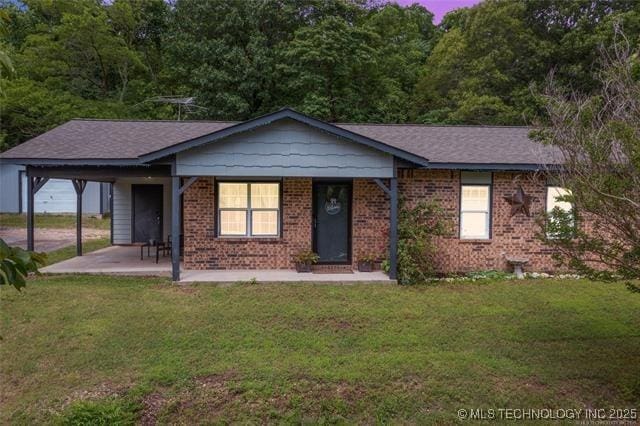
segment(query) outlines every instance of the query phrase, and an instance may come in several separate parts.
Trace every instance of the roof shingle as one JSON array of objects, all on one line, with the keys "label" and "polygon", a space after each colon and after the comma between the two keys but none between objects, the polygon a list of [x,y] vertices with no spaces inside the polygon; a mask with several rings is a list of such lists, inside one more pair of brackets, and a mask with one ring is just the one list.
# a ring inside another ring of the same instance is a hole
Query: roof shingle
[{"label": "roof shingle", "polygon": [[[74,119],[1,154],[0,158],[8,159],[67,160],[136,160],[139,156],[153,152],[233,126],[239,122],[189,121],[143,121]],[[557,150],[540,145],[529,138],[530,127],[455,126],[362,124],[351,124],[341,123],[336,126],[427,159],[432,163],[446,163],[478,165],[495,164],[560,164]]]}]

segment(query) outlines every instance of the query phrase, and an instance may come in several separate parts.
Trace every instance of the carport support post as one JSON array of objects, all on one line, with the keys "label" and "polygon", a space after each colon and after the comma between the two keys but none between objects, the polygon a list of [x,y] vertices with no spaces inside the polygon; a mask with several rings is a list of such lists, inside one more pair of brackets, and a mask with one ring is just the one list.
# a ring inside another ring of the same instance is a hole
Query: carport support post
[{"label": "carport support post", "polygon": [[397,279],[397,257],[398,235],[398,192],[397,177],[390,178],[390,235],[390,246],[389,279]]},{"label": "carport support post", "polygon": [[82,247],[82,195],[84,190],[86,186],[86,180],[76,179],[72,179],[72,183],[76,192],[77,201],[76,224],[76,256],[82,256],[83,252]]},{"label": "carport support post", "polygon": [[175,175],[175,164],[173,170],[174,172],[172,178],[172,200],[171,231],[172,238],[171,245],[172,271],[172,279],[175,283],[180,280],[180,215],[180,177]]},{"label": "carport support post", "polygon": [[28,175],[27,178],[27,250],[32,251],[34,250],[34,190],[34,177]]}]

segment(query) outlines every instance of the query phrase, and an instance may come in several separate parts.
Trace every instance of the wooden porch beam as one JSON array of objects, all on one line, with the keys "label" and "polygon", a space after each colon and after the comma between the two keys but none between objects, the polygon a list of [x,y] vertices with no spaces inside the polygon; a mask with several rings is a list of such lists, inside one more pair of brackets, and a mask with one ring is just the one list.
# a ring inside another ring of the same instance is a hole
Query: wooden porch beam
[{"label": "wooden porch beam", "polygon": [[389,188],[383,183],[381,179],[377,178],[376,178],[372,180],[384,191],[387,196],[391,196],[391,193]]},{"label": "wooden porch beam", "polygon": [[76,179],[72,179],[71,181],[74,187],[76,194],[77,203],[76,214],[76,256],[83,256],[82,243],[82,196],[87,183],[87,180]]},{"label": "wooden porch beam", "polygon": [[397,177],[390,178],[390,258],[389,279],[397,279],[397,259],[398,237],[398,192]]},{"label": "wooden porch beam", "polygon": [[110,166],[27,166],[28,174],[31,176],[66,179],[81,179],[89,181],[106,182],[113,182],[120,177],[168,177],[171,175],[169,166],[163,165],[154,165],[152,166],[127,166],[118,167]]},{"label": "wooden porch beam", "polygon": [[46,184],[49,179],[48,177],[43,177],[33,176],[27,173],[27,250],[34,251],[34,206],[35,194]]},{"label": "wooden porch beam", "polygon": [[180,280],[180,214],[180,201],[181,197],[180,188],[180,176],[172,176],[172,198],[171,233],[171,248],[172,270],[172,281],[177,282]]},{"label": "wooden porch beam", "polygon": [[179,194],[181,195],[199,178],[196,176],[189,178],[184,185],[179,188]]}]

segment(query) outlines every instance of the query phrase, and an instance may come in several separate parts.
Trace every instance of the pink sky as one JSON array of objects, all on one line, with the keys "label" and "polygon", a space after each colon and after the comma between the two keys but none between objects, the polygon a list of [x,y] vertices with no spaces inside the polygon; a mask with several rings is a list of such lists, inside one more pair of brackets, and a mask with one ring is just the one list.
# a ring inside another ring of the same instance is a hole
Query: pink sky
[{"label": "pink sky", "polygon": [[450,11],[458,8],[471,6],[480,2],[482,0],[394,0],[399,4],[405,6],[417,3],[421,4],[434,14],[434,23],[439,23],[443,16]]}]

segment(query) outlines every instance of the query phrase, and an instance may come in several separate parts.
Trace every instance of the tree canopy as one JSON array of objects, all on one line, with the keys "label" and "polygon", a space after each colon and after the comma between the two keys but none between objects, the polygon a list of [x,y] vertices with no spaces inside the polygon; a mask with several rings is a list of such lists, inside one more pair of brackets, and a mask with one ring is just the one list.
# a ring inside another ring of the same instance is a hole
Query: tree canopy
[{"label": "tree canopy", "polygon": [[451,11],[438,26],[433,23],[433,14],[419,4],[403,7],[380,0],[259,0],[0,0],[2,33],[0,60],[11,65],[11,72],[0,72],[0,150],[6,149],[74,117],[119,118],[177,118],[172,106],[148,101],[159,96],[194,96],[199,107],[188,113],[187,118],[243,120],[287,106],[329,121],[454,123],[469,124],[527,124],[544,111],[531,86],[542,85],[553,68],[558,82],[588,93],[599,90],[597,49],[612,42],[614,22],[623,28],[631,43],[640,42],[640,2],[633,0],[536,0],[486,0],[475,7]]}]

